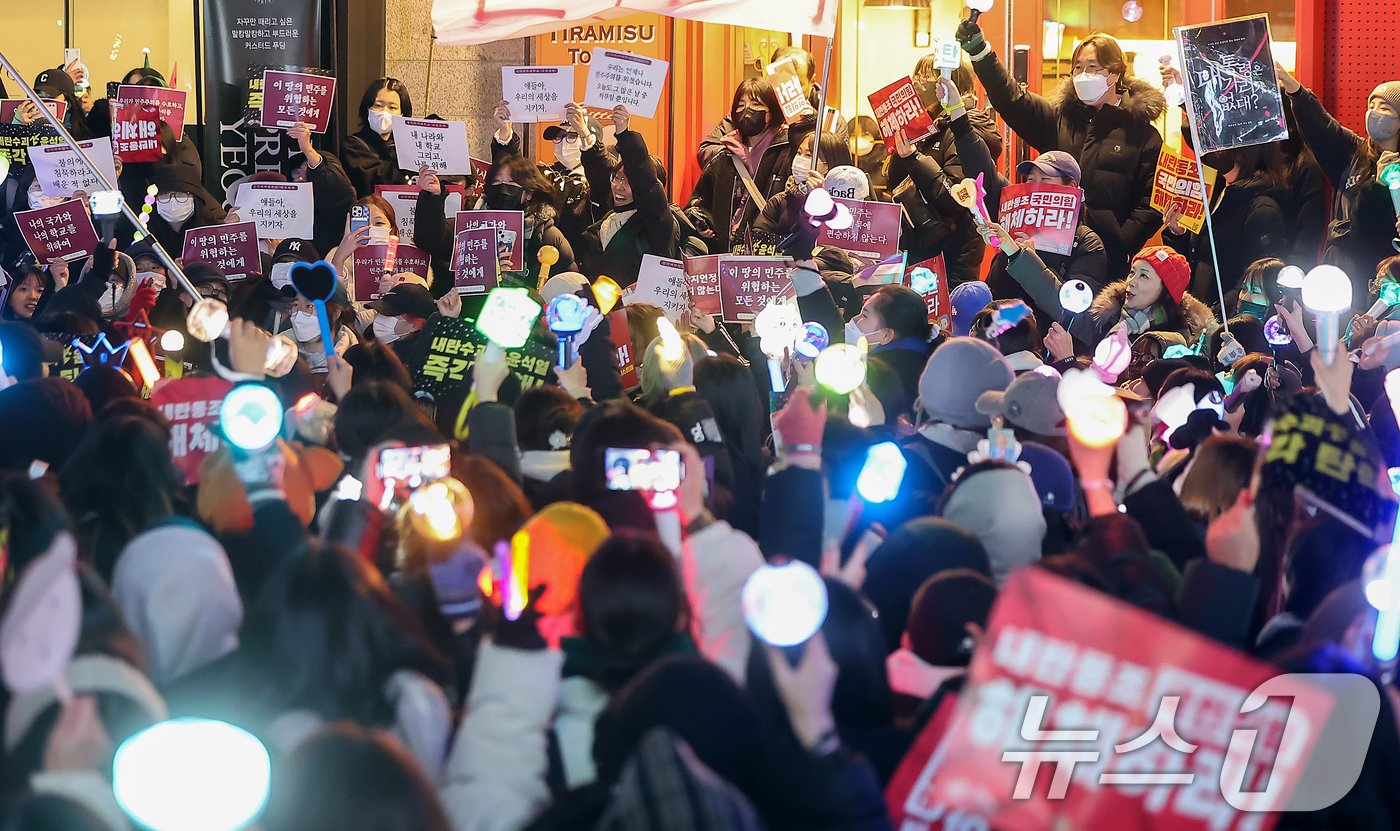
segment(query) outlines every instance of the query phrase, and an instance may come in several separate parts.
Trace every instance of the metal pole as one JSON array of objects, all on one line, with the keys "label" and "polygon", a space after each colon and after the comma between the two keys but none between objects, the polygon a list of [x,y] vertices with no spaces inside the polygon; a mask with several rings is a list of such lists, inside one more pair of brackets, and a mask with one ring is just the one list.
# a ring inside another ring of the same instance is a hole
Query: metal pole
[{"label": "metal pole", "polygon": [[[9,59],[0,51],[0,63],[14,78],[25,95],[38,109],[42,115],[109,191],[119,191],[115,183],[108,181],[100,168],[94,164],[85,151],[67,129],[53,114],[27,81],[17,71]],[[178,284],[197,301],[203,298],[185,275],[182,269],[154,237],[148,234],[154,251]],[[123,214],[138,229],[144,228],[138,216],[122,198],[119,202]]]},{"label": "metal pole", "polygon": [[817,166],[820,156],[820,138],[823,131],[824,113],[826,108],[827,86],[834,42],[836,32],[833,28],[832,36],[826,38],[825,56],[822,69],[821,91],[817,108],[816,121],[816,128],[813,135],[813,145],[812,149],[813,163],[813,170]]},{"label": "metal pole", "polygon": [[426,72],[423,112],[424,118],[431,112],[430,103],[434,50],[436,39],[435,32],[430,37],[429,51]]},{"label": "metal pole", "polygon": [[1206,187],[1203,160],[1204,153],[1200,139],[1194,105],[1194,93],[1185,75],[1187,65],[1184,55],[1184,45],[1178,34],[1176,38],[1177,52],[1183,72],[1183,85],[1187,98],[1187,107],[1188,121],[1191,131],[1194,156],[1205,209],[1205,229],[1210,243],[1212,263],[1218,295],[1218,302],[1221,312],[1221,323],[1225,333],[1230,334],[1222,280],[1217,251],[1217,243],[1213,229],[1211,195]]}]

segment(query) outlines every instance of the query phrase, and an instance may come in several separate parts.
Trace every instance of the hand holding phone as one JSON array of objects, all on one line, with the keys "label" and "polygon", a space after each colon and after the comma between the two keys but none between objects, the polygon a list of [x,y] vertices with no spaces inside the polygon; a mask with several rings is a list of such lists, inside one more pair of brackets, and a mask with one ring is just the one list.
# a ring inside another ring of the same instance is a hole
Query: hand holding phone
[{"label": "hand holding phone", "polygon": [[679,451],[667,449],[650,450],[639,448],[606,448],[605,453],[605,473],[608,490],[633,491],[647,493],[666,493],[675,491],[680,488],[683,470]]},{"label": "hand holding phone", "polygon": [[415,489],[428,482],[445,478],[450,474],[451,448],[446,444],[397,447],[386,448],[381,451],[376,466],[376,475],[384,485],[386,499],[402,496],[400,492]]},{"label": "hand holding phone", "polygon": [[370,222],[369,209],[368,205],[353,205],[350,210],[349,219],[349,234],[352,236],[361,230],[369,227]]}]

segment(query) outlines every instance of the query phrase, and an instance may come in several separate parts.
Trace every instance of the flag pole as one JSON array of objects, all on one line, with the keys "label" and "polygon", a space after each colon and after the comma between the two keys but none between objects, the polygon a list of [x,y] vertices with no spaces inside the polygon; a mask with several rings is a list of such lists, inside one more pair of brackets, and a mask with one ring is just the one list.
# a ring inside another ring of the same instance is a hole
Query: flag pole
[{"label": "flag pole", "polygon": [[837,29],[833,28],[832,34],[826,38],[825,55],[823,62],[820,92],[816,115],[816,128],[813,135],[813,145],[812,150],[814,171],[820,159],[820,138],[823,131],[827,96],[827,87],[834,43]]}]

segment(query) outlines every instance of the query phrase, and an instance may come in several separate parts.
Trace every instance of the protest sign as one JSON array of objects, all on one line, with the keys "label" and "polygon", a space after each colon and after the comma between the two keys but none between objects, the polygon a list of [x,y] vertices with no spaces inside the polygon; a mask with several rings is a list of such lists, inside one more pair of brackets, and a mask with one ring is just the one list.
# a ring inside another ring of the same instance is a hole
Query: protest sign
[{"label": "protest sign", "polygon": [[261,273],[257,230],[254,222],[246,221],[234,224],[209,226],[187,230],[184,237],[182,263],[203,262],[216,266],[230,279],[237,280],[252,274]]},{"label": "protest sign", "polygon": [[313,185],[308,182],[299,183],[281,182],[246,182],[238,187],[234,209],[241,220],[256,222],[258,237],[265,240],[300,239],[311,239],[313,235],[314,215]]},{"label": "protest sign", "polygon": [[14,218],[24,240],[39,263],[47,264],[59,259],[70,261],[88,257],[99,243],[97,234],[85,208],[79,200],[69,200],[53,206],[15,213]]},{"label": "protest sign", "polygon": [[935,750],[920,741],[921,753],[907,755],[885,794],[896,826],[902,829],[994,828],[1015,831],[1052,828],[1136,828],[1145,831],[1194,831],[1269,828],[1278,815],[1240,812],[1226,799],[1226,790],[1256,806],[1279,806],[1300,781],[1303,768],[1334,707],[1334,694],[1295,678],[1260,706],[1244,704],[1251,692],[1279,674],[1280,670],[1158,616],[1040,569],[1013,571],[1001,590],[973,659],[955,711]]},{"label": "protest sign", "polygon": [[53,128],[45,122],[30,124],[0,124],[0,155],[8,156],[12,169],[29,164],[29,148],[46,145],[60,144],[64,141]]},{"label": "protest sign", "polygon": [[334,78],[314,74],[268,69],[262,73],[262,94],[260,112],[260,125],[269,128],[289,128],[300,122],[308,123],[313,133],[325,133],[328,128],[336,82]]},{"label": "protest sign", "polygon": [[1007,186],[1001,191],[1000,224],[1017,240],[1023,234],[1034,240],[1036,251],[1068,256],[1072,252],[1083,196],[1082,190],[1076,187],[1051,184],[1022,183]]},{"label": "protest sign", "polygon": [[1209,167],[1204,167],[1207,185],[1203,195],[1195,161],[1187,159],[1164,146],[1160,152],[1154,180],[1150,206],[1164,214],[1170,209],[1174,208],[1182,212],[1181,224],[1193,233],[1199,233],[1205,221],[1206,202],[1212,194],[1217,172]]},{"label": "protest sign", "polygon": [[[352,265],[354,294],[352,299],[361,302],[380,299],[379,284],[384,274],[388,244],[368,244],[356,247],[352,255]],[[397,245],[393,274],[410,272],[428,279],[431,255],[416,246],[401,242]]]},{"label": "protest sign", "polygon": [[[67,198],[74,197],[80,191],[87,195],[109,188],[97,174],[93,172],[74,149],[65,143],[34,148],[30,151],[29,158],[42,191],[46,196]],[[117,177],[110,139],[106,137],[79,141],[78,145],[98,167],[112,187],[116,187]]]},{"label": "protest sign", "polygon": [[82,352],[74,345],[73,340],[82,340],[86,342],[87,347],[92,347],[97,335],[75,335],[71,333],[41,333],[43,338],[63,347],[58,361],[49,363],[49,375],[71,381],[75,380],[86,367]]},{"label": "protest sign", "polygon": [[[375,194],[387,201],[394,209],[397,235],[404,239],[412,239],[414,235],[414,227],[419,189],[416,185],[376,185]],[[446,196],[444,208],[444,219],[453,219],[457,212],[461,211],[465,202],[466,190],[463,185],[444,185]]]},{"label": "protest sign", "polygon": [[812,107],[803,90],[803,77],[799,70],[795,56],[790,56],[782,60],[769,64],[765,70],[769,80],[777,93],[786,123],[791,124],[797,121],[806,113],[812,111]]},{"label": "protest sign", "polygon": [[924,106],[910,78],[906,76],[869,95],[868,98],[888,152],[892,154],[896,152],[894,136],[901,132],[912,145],[934,131],[934,123]]},{"label": "protest sign", "polygon": [[648,254],[644,255],[636,283],[623,293],[627,303],[644,303],[654,305],[662,309],[666,316],[674,322],[680,320],[685,314],[689,306],[689,294],[683,262]]},{"label": "protest sign", "polygon": [[[21,105],[28,102],[28,98],[6,99],[0,100],[0,123],[7,124],[16,123],[16,114]],[[62,120],[67,111],[67,103],[60,99],[42,99],[51,109],[57,119]]]},{"label": "protest sign", "polygon": [[492,227],[479,227],[460,231],[455,234],[452,258],[455,289],[460,294],[484,294],[498,285],[500,272],[498,239],[499,231]]},{"label": "protest sign", "polygon": [[[416,392],[424,392],[439,400],[465,387],[468,371],[487,344],[486,338],[476,329],[474,317],[449,318],[438,315],[429,320],[419,337],[414,356],[409,362]],[[521,349],[505,349],[509,370],[517,376],[523,389],[539,386],[552,372],[557,346],[533,335]]]},{"label": "protest sign", "polygon": [[720,257],[719,264],[720,294],[722,318],[725,322],[749,322],[772,300],[779,297],[795,297],[790,276],[793,260],[781,257]]},{"label": "protest sign", "polygon": [[509,103],[512,121],[524,123],[533,123],[541,121],[563,121],[564,105],[573,100],[574,88],[574,68],[570,66],[504,66],[502,70],[502,98]]},{"label": "protest sign", "polygon": [[1183,63],[1183,76],[1188,114],[1196,134],[1194,150],[1203,154],[1217,150],[1284,140],[1289,136],[1274,61],[1267,14],[1178,28],[1175,32]]},{"label": "protest sign", "polygon": [[440,174],[455,175],[466,175],[472,172],[465,122],[459,121],[443,121],[394,117],[392,127],[399,167],[404,170],[418,171],[425,166]]},{"label": "protest sign", "polygon": [[708,255],[696,257],[684,257],[684,266],[690,301],[703,315],[718,316],[722,314],[720,295],[719,262],[720,255]]},{"label": "protest sign", "polygon": [[622,384],[624,389],[631,389],[637,386],[639,382],[635,360],[632,350],[630,326],[625,309],[619,308],[608,315],[609,333],[609,340],[615,345]]},{"label": "protest sign", "polygon": [[823,225],[817,237],[818,245],[838,248],[867,261],[881,260],[898,251],[903,209],[900,204],[840,198],[834,198],[833,201],[846,206],[852,215],[852,223],[847,229],[835,230]]},{"label": "protest sign", "polygon": [[218,423],[222,401],[232,389],[233,384],[217,377],[183,377],[176,379],[167,379],[156,383],[151,395],[151,405],[163,414],[170,427],[170,448],[175,466],[184,476],[187,484],[199,484],[199,466],[207,456],[217,451],[221,445]]},{"label": "protest sign", "polygon": [[[454,240],[464,231],[486,228],[493,229],[499,232],[497,239],[498,250],[509,248],[508,264],[502,263],[502,270],[515,271],[525,270],[523,260],[524,216],[522,211],[468,210],[456,213],[454,224]],[[451,267],[455,271],[458,266],[455,249]]]},{"label": "protest sign", "polygon": [[186,91],[177,89],[136,85],[120,85],[118,89],[117,100],[126,103],[143,103],[156,106],[162,118],[170,127],[177,142],[182,139],[184,126],[187,95]]},{"label": "protest sign", "polygon": [[112,139],[116,153],[124,163],[157,162],[163,157],[159,136],[160,110],[155,105],[137,102],[131,103],[112,101],[110,105],[112,116]]},{"label": "protest sign", "polygon": [[668,61],[595,46],[593,51],[583,105],[609,110],[619,105],[626,107],[631,115],[650,118],[655,115],[669,67]]},{"label": "protest sign", "polygon": [[950,289],[947,279],[947,271],[944,256],[940,254],[927,260],[908,266],[904,276],[904,283],[921,296],[925,301],[928,313],[928,322],[942,329],[945,334],[951,332],[951,309],[949,297]]}]

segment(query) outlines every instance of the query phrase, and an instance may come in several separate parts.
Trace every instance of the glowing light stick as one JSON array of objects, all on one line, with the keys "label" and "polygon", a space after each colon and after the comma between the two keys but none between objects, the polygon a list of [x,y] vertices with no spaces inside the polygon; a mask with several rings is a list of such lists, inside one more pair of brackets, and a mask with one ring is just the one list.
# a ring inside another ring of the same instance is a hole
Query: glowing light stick
[{"label": "glowing light stick", "polygon": [[549,329],[558,337],[558,368],[568,370],[573,364],[573,339],[583,328],[588,312],[588,306],[582,298],[573,294],[562,294],[549,301],[545,308],[545,319]]},{"label": "glowing light stick", "polygon": [[530,535],[524,531],[519,531],[511,538],[510,549],[509,566],[504,570],[507,577],[503,600],[503,611],[507,620],[518,620],[528,600],[528,589],[530,550]]},{"label": "glowing light stick", "polygon": [[1277,285],[1282,288],[1295,289],[1301,290],[1305,276],[1302,269],[1296,266],[1289,265],[1282,268],[1279,273],[1277,281]]},{"label": "glowing light stick", "polygon": [[917,293],[926,296],[937,292],[939,284],[937,274],[927,267],[919,266],[910,270],[910,277],[911,289]]},{"label": "glowing light stick", "polygon": [[[979,173],[975,179],[966,178],[949,190],[955,200],[972,214],[975,222],[982,226],[988,225],[990,221],[985,205],[984,173]],[[989,246],[996,247],[1001,243],[997,237],[991,236],[988,240]]]},{"label": "glowing light stick", "polygon": [[1340,317],[1352,306],[1352,282],[1341,269],[1331,265],[1319,265],[1307,273],[1302,286],[1302,299],[1304,304],[1316,317],[1318,329],[1317,346],[1324,363],[1330,366],[1336,361],[1338,346]]},{"label": "glowing light stick", "polygon": [[741,604],[747,624],[754,635],[764,642],[777,647],[795,647],[805,642],[819,631],[826,618],[829,602],[826,587],[817,571],[802,561],[789,560],[763,565],[750,575],[741,592]]},{"label": "glowing light stick", "polygon": [[828,191],[823,188],[814,188],[809,194],[804,203],[804,212],[816,223],[823,225],[832,230],[844,230],[850,228],[853,222],[853,218],[845,205],[835,202]]},{"label": "glowing light stick", "polygon": [[815,322],[809,322],[804,325],[803,330],[794,347],[798,356],[804,359],[813,360],[825,349],[829,346],[830,337],[825,327]]},{"label": "glowing light stick", "polygon": [[118,747],[113,759],[113,791],[120,808],[142,827],[157,831],[185,831],[196,828],[206,831],[236,831],[249,825],[262,811],[269,793],[271,768],[269,753],[258,739],[246,731],[220,721],[198,718],[183,718],[158,723],[130,737]]},{"label": "glowing light stick", "polygon": [[397,251],[399,246],[400,240],[397,235],[390,235],[386,248],[384,260],[384,269],[383,274],[387,275],[391,275],[395,273],[397,257]]},{"label": "glowing light stick", "polygon": [[760,336],[760,348],[767,357],[772,392],[784,392],[786,384],[781,361],[786,354],[794,349],[796,340],[803,331],[803,323],[799,312],[795,305],[775,299],[770,301],[754,318],[754,331]]},{"label": "glowing light stick", "polygon": [[1116,382],[1131,361],[1131,348],[1125,326],[1117,326],[1096,346],[1093,365],[1100,379],[1106,384]]},{"label": "glowing light stick", "polygon": [[1293,338],[1281,316],[1276,314],[1268,319],[1264,325],[1264,333],[1267,341],[1274,346],[1284,346],[1293,342]]},{"label": "glowing light stick", "polygon": [[866,374],[866,350],[863,346],[866,338],[861,338],[857,345],[845,344],[834,344],[829,346],[818,355],[815,365],[815,374],[817,381],[838,394],[849,394],[864,382]]},{"label": "glowing light stick", "polygon": [[[1380,173],[1379,181],[1388,187],[1394,209],[1398,213],[1400,213],[1400,163],[1393,163],[1386,166]],[[1392,247],[1400,252],[1400,239],[1392,239]]]},{"label": "glowing light stick", "polygon": [[672,368],[682,363],[685,357],[685,343],[669,318],[661,317],[657,319],[658,332],[660,340],[660,357]]},{"label": "glowing light stick", "polygon": [[13,383],[10,377],[4,368],[3,361],[3,344],[0,342],[0,391],[8,387]]},{"label": "glowing light stick", "polygon": [[408,502],[408,516],[416,529],[431,539],[444,542],[459,538],[471,522],[474,514],[474,502],[468,489],[460,482],[450,477],[432,482],[416,489],[410,495]]},{"label": "glowing light stick", "polygon": [[161,377],[149,348],[144,340],[138,337],[130,339],[128,354],[144,387],[151,388]]},{"label": "glowing light stick", "polygon": [[276,393],[268,386],[258,383],[245,383],[234,387],[225,398],[220,409],[220,427],[227,441],[235,447],[250,452],[263,450],[271,445],[280,434],[283,424],[284,410]]},{"label": "glowing light stick", "polygon": [[1092,289],[1084,280],[1069,280],[1062,284],[1059,293],[1059,299],[1062,309],[1060,324],[1067,329],[1075,316],[1088,310],[1092,303],[1094,294]]},{"label": "glowing light stick", "polygon": [[601,314],[606,315],[612,311],[622,297],[622,289],[616,281],[606,276],[601,276],[590,286],[597,302]]},{"label": "glowing light stick", "polygon": [[560,260],[560,252],[555,246],[545,245],[540,248],[536,255],[537,259],[540,264],[540,270],[537,290],[542,289],[545,282],[549,279],[551,268]]},{"label": "glowing light stick", "polygon": [[166,378],[178,378],[183,376],[183,365],[176,357],[185,349],[185,336],[177,330],[171,329],[163,332],[158,343],[163,354],[164,372]]},{"label": "glowing light stick", "polygon": [[1127,425],[1127,410],[1121,399],[1091,371],[1071,369],[1065,373],[1057,390],[1057,399],[1067,419],[1069,429],[1077,440],[1091,448],[1103,448],[1114,444],[1125,432]]},{"label": "glowing light stick", "polygon": [[520,287],[497,287],[488,294],[476,323],[476,329],[492,343],[503,349],[517,349],[525,345],[541,312],[541,305],[531,298],[527,289]]},{"label": "glowing light stick", "polygon": [[[228,308],[225,304],[212,298],[202,298],[193,305],[187,316],[186,323],[190,335],[202,342],[211,342],[221,337],[227,339],[230,333]],[[297,353],[296,344],[284,335],[274,335],[269,342],[264,365],[265,373],[275,377],[285,376],[294,364]]]},{"label": "glowing light stick", "polygon": [[1400,284],[1388,279],[1382,281],[1378,293],[1377,299],[1365,314],[1371,317],[1378,317],[1392,307],[1400,304]]},{"label": "glowing light stick", "polygon": [[870,447],[856,483],[857,492],[867,503],[883,503],[893,500],[898,494],[908,463],[896,443],[887,441],[876,444]]},{"label": "glowing light stick", "polygon": [[[1185,94],[1181,84],[1174,82],[1167,85],[1164,91],[1166,99],[1171,106],[1181,106],[1185,100]],[[1165,68],[1172,65],[1172,57],[1169,55],[1161,55],[1158,59],[1160,67]]]},{"label": "glowing light stick", "polygon": [[[1398,525],[1389,545],[1381,547],[1370,557],[1365,565],[1362,580],[1367,600],[1378,611],[1372,642],[1372,655],[1383,665],[1393,664],[1400,649],[1400,557],[1395,556],[1395,547],[1400,538],[1400,525]],[[1384,385],[1393,410],[1400,410],[1400,370],[1393,370],[1386,375]],[[1400,496],[1400,487],[1396,487],[1396,477],[1391,475],[1392,489]]]},{"label": "glowing light stick", "polygon": [[978,21],[980,14],[990,10],[993,5],[993,0],[966,0],[965,5],[970,11],[968,20],[974,23]]}]

